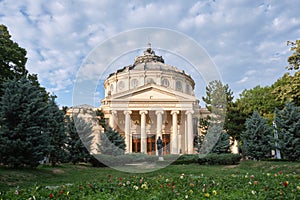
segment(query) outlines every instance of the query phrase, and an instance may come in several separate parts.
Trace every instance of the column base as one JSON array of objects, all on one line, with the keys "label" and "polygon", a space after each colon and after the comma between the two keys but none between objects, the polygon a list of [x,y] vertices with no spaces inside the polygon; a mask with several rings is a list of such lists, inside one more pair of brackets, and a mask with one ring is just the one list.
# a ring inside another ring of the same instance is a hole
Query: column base
[{"label": "column base", "polygon": [[159,161],[164,161],[164,158],[163,157],[159,157],[158,160]]}]

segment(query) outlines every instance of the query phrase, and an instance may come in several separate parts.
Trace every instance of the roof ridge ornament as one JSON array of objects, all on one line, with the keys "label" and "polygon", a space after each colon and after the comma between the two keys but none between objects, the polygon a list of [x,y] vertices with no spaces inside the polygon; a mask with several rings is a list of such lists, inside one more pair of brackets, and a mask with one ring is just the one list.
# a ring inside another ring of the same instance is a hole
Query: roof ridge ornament
[{"label": "roof ridge ornament", "polygon": [[153,51],[151,47],[151,43],[149,41],[147,45],[149,47],[144,51],[144,55],[151,55],[155,56],[155,52]]},{"label": "roof ridge ornament", "polygon": [[139,56],[135,58],[134,66],[138,64],[138,63],[155,62],[159,62],[164,63],[164,59],[160,56],[155,55],[155,51],[153,51],[151,47],[151,43],[150,42],[146,45],[148,46],[146,50],[144,51],[144,55]]}]

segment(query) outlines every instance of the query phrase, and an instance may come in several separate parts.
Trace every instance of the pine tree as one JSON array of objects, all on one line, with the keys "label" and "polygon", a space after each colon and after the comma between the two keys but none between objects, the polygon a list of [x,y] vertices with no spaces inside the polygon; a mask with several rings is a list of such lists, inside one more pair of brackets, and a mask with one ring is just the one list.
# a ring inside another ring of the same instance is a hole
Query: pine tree
[{"label": "pine tree", "polygon": [[74,164],[78,163],[79,162],[86,162],[90,160],[91,156],[89,151],[90,149],[91,142],[93,138],[93,136],[91,136],[92,130],[92,125],[76,115],[73,115],[73,117],[66,116],[67,128],[68,139],[67,140],[67,148],[69,155],[69,160]]},{"label": "pine tree", "polygon": [[263,118],[256,110],[249,119],[248,117],[245,122],[246,130],[241,134],[241,138],[243,142],[243,148],[245,152],[246,155],[258,160],[262,158],[268,157],[270,155],[271,151],[270,137],[272,137],[272,129],[268,126],[267,119]]},{"label": "pine tree", "polygon": [[230,142],[229,135],[227,133],[223,132],[224,133],[221,133],[219,137],[217,142],[211,152],[212,153],[222,154],[223,153],[230,153]]},{"label": "pine tree", "polygon": [[[285,106],[281,111],[277,109],[275,111],[276,115],[275,118],[275,122],[277,129],[278,136],[278,140],[276,140],[277,143],[281,153],[285,159],[289,159],[293,161],[298,160],[299,162],[300,158],[300,107],[296,107],[294,103],[287,103]],[[276,148],[275,145],[274,148]]]},{"label": "pine tree", "polygon": [[117,156],[118,155],[123,155],[126,147],[124,139],[118,132],[109,127],[105,132],[100,134],[100,142],[101,140],[99,147],[101,154]]},{"label": "pine tree", "polygon": [[[25,65],[27,61],[26,54],[27,54],[26,50],[22,48],[15,42],[10,39],[11,37],[8,30],[6,26],[0,24],[0,87],[4,81],[10,79],[16,78],[20,78],[26,76],[27,76],[28,72],[26,68],[25,69]],[[0,97],[2,94],[4,93],[0,93]]]},{"label": "pine tree", "polygon": [[50,146],[49,159],[50,163],[54,166],[57,162],[63,162],[65,159],[66,155],[65,146],[67,137],[66,134],[64,118],[64,114],[62,110],[60,110],[55,101],[56,96],[51,95],[48,101],[47,118],[47,126],[49,134],[50,142]]},{"label": "pine tree", "polygon": [[44,125],[48,123],[47,108],[47,102],[45,102],[45,98],[46,94],[41,91],[37,86],[32,84],[29,80],[25,78],[18,79],[7,80],[3,85],[3,94],[0,101],[0,162],[6,165],[17,167],[23,165],[28,165],[35,168],[49,151],[49,135],[47,127]]}]

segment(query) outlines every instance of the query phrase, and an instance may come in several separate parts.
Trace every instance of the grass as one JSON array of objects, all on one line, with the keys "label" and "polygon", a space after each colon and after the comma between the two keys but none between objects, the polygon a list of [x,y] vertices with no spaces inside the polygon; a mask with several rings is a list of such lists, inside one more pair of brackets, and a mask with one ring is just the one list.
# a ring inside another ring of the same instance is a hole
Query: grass
[{"label": "grass", "polygon": [[112,175],[115,177],[131,177],[135,175],[146,177],[152,177],[162,175],[172,177],[182,173],[187,174],[199,175],[204,174],[207,176],[220,177],[229,176],[232,174],[242,174],[269,173],[273,174],[283,170],[286,174],[300,174],[300,162],[278,162],[256,161],[242,161],[239,165],[233,166],[213,166],[193,164],[189,165],[171,165],[156,171],[140,174],[134,174],[120,171],[110,168],[95,168],[85,164],[74,165],[70,164],[63,164],[55,167],[47,166],[40,166],[36,169],[9,169],[4,167],[0,167],[0,192],[17,188],[15,187],[25,188],[32,187],[35,185],[57,185],[80,182],[96,182],[107,177],[107,176]]}]

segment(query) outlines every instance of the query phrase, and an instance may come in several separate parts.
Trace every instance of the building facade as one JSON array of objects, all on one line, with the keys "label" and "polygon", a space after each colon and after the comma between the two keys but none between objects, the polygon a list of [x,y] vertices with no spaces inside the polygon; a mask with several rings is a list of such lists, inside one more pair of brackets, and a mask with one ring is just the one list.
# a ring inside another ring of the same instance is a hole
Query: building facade
[{"label": "building facade", "polygon": [[135,153],[140,152],[152,155],[157,155],[156,141],[160,137],[163,142],[163,154],[190,154],[195,153],[194,144],[194,139],[198,134],[198,119],[209,114],[206,109],[200,108],[199,102],[194,93],[195,83],[191,76],[176,67],[166,64],[161,56],[156,55],[150,47],[145,50],[143,55],[137,57],[132,65],[123,68],[109,75],[104,84],[105,96],[101,103],[101,108],[109,124],[109,126],[118,131],[125,139],[126,149],[126,153]]}]

